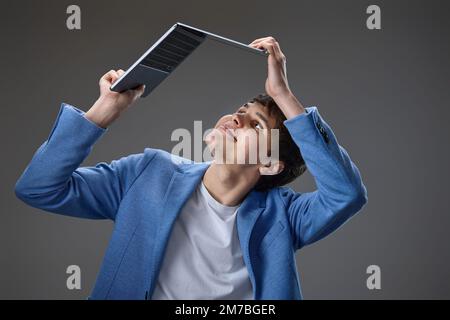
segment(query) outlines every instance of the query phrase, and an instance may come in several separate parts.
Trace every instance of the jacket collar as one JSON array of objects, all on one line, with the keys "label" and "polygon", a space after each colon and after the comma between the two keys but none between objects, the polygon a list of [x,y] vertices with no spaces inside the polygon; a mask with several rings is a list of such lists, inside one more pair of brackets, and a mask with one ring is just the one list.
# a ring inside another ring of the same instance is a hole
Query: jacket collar
[{"label": "jacket collar", "polygon": [[[173,174],[164,198],[158,226],[155,237],[159,240],[154,245],[151,274],[152,281],[150,291],[153,292],[157,279],[172,228],[175,221],[182,209],[182,208],[200,182],[211,162],[193,163],[183,163],[177,166],[177,170]],[[244,261],[246,265],[253,288],[254,297],[257,291],[255,277],[251,263],[249,245],[252,231],[258,218],[265,207],[266,193],[253,190],[251,190],[239,207],[237,214],[237,230]]]},{"label": "jacket collar", "polygon": [[[254,297],[256,298],[258,290],[256,284],[254,270],[250,257],[250,242],[253,229],[259,217],[265,208],[266,202],[267,192],[252,190],[248,194],[240,206],[237,213],[237,230],[244,262],[245,262],[253,288]],[[182,206],[194,190],[202,178],[212,161],[201,163],[191,163],[180,166],[180,172],[175,178],[175,182],[168,198],[179,197],[181,205],[177,205],[170,208],[175,220]]]}]

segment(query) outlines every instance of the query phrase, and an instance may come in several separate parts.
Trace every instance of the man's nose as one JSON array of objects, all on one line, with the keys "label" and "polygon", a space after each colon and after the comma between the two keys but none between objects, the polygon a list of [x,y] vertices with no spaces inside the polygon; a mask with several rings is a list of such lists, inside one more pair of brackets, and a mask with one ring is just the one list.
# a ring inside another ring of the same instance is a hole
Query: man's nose
[{"label": "man's nose", "polygon": [[245,121],[246,121],[244,116],[243,115],[238,113],[234,113],[232,117],[232,120],[236,128],[243,128],[245,125]]}]

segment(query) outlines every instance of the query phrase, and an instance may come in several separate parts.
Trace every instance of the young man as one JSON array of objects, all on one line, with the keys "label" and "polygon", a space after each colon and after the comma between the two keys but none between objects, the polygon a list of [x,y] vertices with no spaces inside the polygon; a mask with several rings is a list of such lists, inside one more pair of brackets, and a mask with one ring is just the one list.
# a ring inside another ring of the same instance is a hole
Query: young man
[{"label": "young man", "polygon": [[[316,107],[304,108],[289,89],[286,73],[286,59],[275,39],[268,37],[252,41],[251,46],[268,50],[268,77],[265,84],[267,95],[261,95],[243,105],[233,114],[222,117],[216,124],[214,134],[206,140],[213,154],[219,138],[231,144],[247,139],[248,144],[257,143],[251,132],[274,128],[279,129],[279,158],[267,163],[242,164],[216,161],[197,163],[174,157],[165,151],[147,148],[141,153],[91,167],[78,167],[108,126],[142,94],[143,86],[120,94],[110,91],[109,87],[124,72],[111,70],[100,79],[100,97],[87,113],[63,103],[49,138],[41,145],[16,184],[15,194],[29,205],[52,212],[79,217],[97,219],[111,219],[115,222],[113,234],[90,299],[302,299],[295,259],[295,251],[328,235],[361,209],[368,198],[358,170],[319,113]],[[303,173],[307,166],[314,178],[318,189],[314,192],[298,193],[284,186]],[[271,139],[267,132],[263,137]]]}]

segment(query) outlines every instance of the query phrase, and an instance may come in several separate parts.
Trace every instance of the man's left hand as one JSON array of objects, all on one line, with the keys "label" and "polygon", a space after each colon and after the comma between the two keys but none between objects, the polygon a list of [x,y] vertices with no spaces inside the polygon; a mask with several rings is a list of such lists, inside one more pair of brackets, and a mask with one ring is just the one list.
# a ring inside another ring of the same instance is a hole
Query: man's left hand
[{"label": "man's left hand", "polygon": [[265,85],[266,93],[273,98],[280,97],[278,96],[286,95],[290,93],[287,77],[286,64],[286,58],[281,50],[278,42],[274,38],[269,36],[269,37],[260,38],[253,41],[249,46],[260,49],[265,49],[269,53],[268,62],[268,76]]}]

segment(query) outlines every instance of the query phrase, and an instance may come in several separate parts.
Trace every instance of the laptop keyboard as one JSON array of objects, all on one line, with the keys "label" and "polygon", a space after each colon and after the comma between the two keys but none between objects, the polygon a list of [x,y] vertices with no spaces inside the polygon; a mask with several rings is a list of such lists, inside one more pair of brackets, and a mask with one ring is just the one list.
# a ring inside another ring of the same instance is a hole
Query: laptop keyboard
[{"label": "laptop keyboard", "polygon": [[205,38],[205,35],[202,36],[197,33],[195,35],[181,29],[177,28],[155,48],[141,62],[143,65],[167,72],[171,72],[191,53],[202,43]]}]

